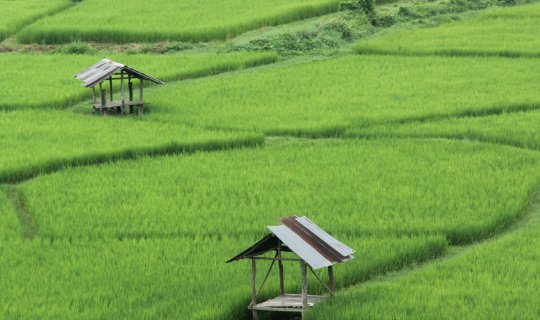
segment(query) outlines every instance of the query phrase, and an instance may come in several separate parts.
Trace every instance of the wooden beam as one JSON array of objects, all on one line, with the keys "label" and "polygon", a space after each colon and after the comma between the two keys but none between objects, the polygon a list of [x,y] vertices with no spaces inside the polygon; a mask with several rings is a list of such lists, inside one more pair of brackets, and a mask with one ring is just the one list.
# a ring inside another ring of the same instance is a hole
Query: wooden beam
[{"label": "wooden beam", "polygon": [[142,79],[140,79],[140,100],[142,103],[143,99],[143,95],[144,81],[143,79]]},{"label": "wooden beam", "polygon": [[143,114],[143,95],[144,82],[142,78],[140,80],[140,89],[139,87],[140,95],[140,100],[141,104],[138,109],[138,114],[141,115]]},{"label": "wooden beam", "polygon": [[280,293],[281,295],[285,294],[284,283],[284,271],[283,264],[282,260],[281,241],[279,241],[278,246],[278,256],[276,256],[280,259],[278,261],[279,273],[279,277]]},{"label": "wooden beam", "polygon": [[[252,258],[252,270],[251,277],[252,295],[252,299],[251,306],[255,307],[257,303],[257,299],[256,297],[257,293],[256,282],[256,260]],[[252,310],[253,318],[254,320],[258,319],[258,314],[257,310]]]},{"label": "wooden beam", "polygon": [[125,93],[124,78],[124,74],[125,73],[121,72],[121,102],[123,107],[125,103]]},{"label": "wooden beam", "polygon": [[128,75],[128,85],[129,97],[129,101],[133,101],[133,84],[131,80],[131,76]]},{"label": "wooden beam", "polygon": [[308,286],[307,279],[308,281],[307,274],[307,264],[303,261],[301,261],[300,266],[301,264],[302,282],[302,318],[304,318],[304,312],[308,307],[307,300],[308,290]]},{"label": "wooden beam", "polygon": [[106,100],[105,90],[102,87],[102,83],[99,84],[100,88],[100,95],[101,103],[100,114],[104,115],[105,112]]},{"label": "wooden beam", "polygon": [[334,277],[333,266],[329,266],[328,268],[329,284],[329,290],[333,293],[335,292],[335,288]]},{"label": "wooden beam", "polygon": [[93,104],[96,104],[97,102],[96,91],[95,86],[92,87],[93,99]]},{"label": "wooden beam", "polygon": [[113,101],[113,88],[112,79],[110,76],[109,80],[109,84],[110,96],[110,101]]},{"label": "wooden beam", "polygon": [[294,261],[298,262],[302,260],[301,259],[293,258],[284,258],[274,257],[276,258],[269,257],[265,257],[253,256],[255,257],[250,257],[251,259],[262,260],[273,260],[290,261]]}]

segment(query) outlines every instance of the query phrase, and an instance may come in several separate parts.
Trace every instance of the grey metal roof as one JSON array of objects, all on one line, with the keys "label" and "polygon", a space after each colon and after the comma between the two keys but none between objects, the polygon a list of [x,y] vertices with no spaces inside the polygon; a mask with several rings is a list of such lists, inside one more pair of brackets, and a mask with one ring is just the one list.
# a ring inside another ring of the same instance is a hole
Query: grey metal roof
[{"label": "grey metal roof", "polygon": [[83,81],[82,86],[87,87],[92,87],[104,81],[114,74],[119,71],[124,71],[129,74],[137,78],[151,81],[157,84],[163,84],[163,82],[159,80],[134,69],[128,66],[114,61],[109,59],[104,58],[89,68],[75,75],[76,78]]},{"label": "grey metal roof", "polygon": [[327,233],[306,217],[297,217],[295,216],[278,219],[283,225],[276,226],[267,226],[274,235],[268,235],[254,245],[228,261],[229,262],[245,258],[256,256],[277,248],[278,244],[277,239],[281,241],[286,249],[292,251],[308,264],[311,268],[316,269],[351,260],[355,250],[347,246]]}]

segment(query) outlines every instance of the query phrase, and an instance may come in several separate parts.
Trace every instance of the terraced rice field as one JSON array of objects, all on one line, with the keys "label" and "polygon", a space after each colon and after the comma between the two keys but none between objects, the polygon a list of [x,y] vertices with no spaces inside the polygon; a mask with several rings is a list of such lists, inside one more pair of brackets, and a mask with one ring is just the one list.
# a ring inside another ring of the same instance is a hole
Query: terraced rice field
[{"label": "terraced rice field", "polygon": [[[34,54],[1,54],[0,59],[0,67],[3,75],[0,79],[0,109],[47,108],[64,108],[91,97],[91,91],[80,86],[74,75],[101,60],[103,56],[97,55]],[[273,53],[232,53],[228,54],[174,55],[137,55],[115,54],[110,55],[109,59],[115,59],[127,65],[133,65],[143,72],[150,74],[163,81],[172,81],[205,76],[275,62],[279,57]],[[13,80],[17,78],[17,83],[13,86]],[[20,72],[27,69],[29,72]]]},{"label": "terraced rice field", "polygon": [[[335,267],[337,296],[307,311],[306,319],[535,319],[540,317],[537,242],[540,224],[540,145],[538,129],[540,99],[537,88],[540,77],[533,27],[540,10],[538,4],[493,9],[457,17],[462,20],[434,28],[411,30],[394,17],[392,30],[377,26],[388,7],[367,15],[361,10],[331,16],[368,23],[373,33],[356,45],[330,50],[323,55],[281,56],[271,52],[231,52],[232,44],[220,40],[245,31],[337,11],[338,1],[252,2],[161,2],[83,0],[70,8],[34,22],[0,46],[15,51],[33,51],[39,44],[80,40],[103,41],[117,44],[88,44],[98,53],[81,55],[29,52],[0,53],[0,260],[0,319],[250,319],[249,264],[224,262],[269,232],[266,228],[282,216],[305,215],[358,252],[353,260]],[[143,116],[91,115],[88,94],[72,76],[105,56],[114,59],[168,82],[144,91],[148,112]],[[123,43],[165,40],[211,41],[195,44],[189,52],[157,55],[127,53]],[[286,265],[286,292],[300,291],[298,265]],[[260,301],[278,294],[277,274],[271,274]],[[144,27],[129,17],[142,10],[149,13]],[[310,278],[309,293],[323,293],[325,289]],[[285,25],[272,29],[272,35],[290,28]],[[336,20],[336,26],[348,26],[349,20]],[[103,15],[87,14],[106,7]],[[16,34],[19,27],[10,29],[8,37]],[[22,46],[11,39],[34,44]]]},{"label": "terraced rice field", "polygon": [[[37,22],[19,32],[18,40],[28,43],[42,41],[48,43],[64,43],[76,40],[106,42],[147,42],[168,40],[196,42],[227,38],[259,27],[280,24],[337,11],[339,6],[339,0],[275,0],[271,1],[253,0],[248,2],[236,0],[219,1],[199,0],[176,1],[160,0],[150,2],[142,0],[125,0],[112,2],[105,0],[84,0],[78,5],[62,13]],[[139,18],[144,11],[144,22]],[[87,14],[93,11],[100,14]],[[75,26],[71,21],[78,21]]]},{"label": "terraced rice field", "polygon": [[254,129],[270,134],[337,135],[350,125],[364,126],[383,122],[440,117],[444,115],[479,114],[501,110],[510,110],[536,107],[540,101],[533,88],[540,79],[539,65],[535,59],[467,58],[433,58],[374,56],[348,56],[342,58],[231,75],[165,87],[159,90],[152,102],[159,114],[155,117],[170,119],[176,117],[189,124],[217,128]]},{"label": "terraced rice field", "polygon": [[38,19],[41,17],[55,13],[67,8],[73,4],[73,2],[69,0],[49,0],[45,2],[40,0],[0,0],[0,11],[2,14],[2,18],[0,21],[0,41],[18,31],[21,27]]},{"label": "terraced rice field", "polygon": [[411,55],[431,55],[435,54],[452,55],[495,56],[518,57],[523,56],[540,58],[540,4],[534,3],[511,8],[496,8],[485,11],[472,18],[443,25],[433,28],[415,29],[405,32],[399,32],[370,41],[362,42],[357,45],[356,51],[360,53],[398,54]]}]

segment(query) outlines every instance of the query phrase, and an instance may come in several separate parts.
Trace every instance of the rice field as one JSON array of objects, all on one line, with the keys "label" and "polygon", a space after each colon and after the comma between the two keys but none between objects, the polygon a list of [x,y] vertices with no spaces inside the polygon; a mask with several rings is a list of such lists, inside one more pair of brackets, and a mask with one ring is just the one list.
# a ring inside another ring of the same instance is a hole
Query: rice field
[{"label": "rice field", "polygon": [[[281,215],[306,214],[338,234],[357,235],[443,234],[453,243],[464,243],[487,236],[500,230],[519,217],[539,179],[536,173],[539,164],[535,153],[474,143],[457,143],[445,141],[378,141],[330,140],[321,142],[285,143],[259,148],[154,159],[139,159],[135,162],[122,162],[101,167],[76,168],[37,178],[22,184],[21,189],[28,202],[28,206],[40,228],[39,234],[44,237],[87,239],[137,237],[208,236],[218,234],[238,234],[259,235]],[[41,196],[45,188],[52,194],[46,198]]]},{"label": "rice field", "polygon": [[[82,87],[80,82],[74,78],[75,74],[89,67],[101,59],[102,55],[31,54],[8,54],[0,54],[0,69],[2,73],[0,80],[0,109],[47,108],[64,108],[86,99],[90,99],[91,91]],[[106,55],[111,59],[132,66],[141,71],[164,81],[173,81],[199,77],[275,62],[279,57],[273,53],[232,53],[228,54],[172,55],[157,55],[145,54],[141,55],[115,54]]]},{"label": "rice field", "polygon": [[[86,41],[123,43],[132,42],[151,42],[168,40],[196,42],[223,39],[263,26],[270,26],[334,12],[339,9],[339,1],[333,0],[252,0],[248,2],[236,0],[213,1],[207,0],[187,0],[179,1],[157,0],[150,2],[142,0],[120,0],[115,1],[99,0],[85,0],[62,13],[41,20],[21,30],[17,36],[18,41],[25,43],[43,42],[48,43],[67,43],[75,40]],[[87,14],[90,12],[99,12],[99,14]],[[139,19],[144,12],[144,20]],[[71,22],[77,21],[76,26]]]},{"label": "rice field", "polygon": [[537,319],[540,315],[540,307],[538,303],[538,295],[540,264],[538,265],[540,230],[537,207],[535,213],[531,213],[528,227],[503,236],[490,243],[475,246],[426,267],[386,281],[376,282],[343,292],[331,303],[322,305],[308,315],[307,319],[356,319],[360,318],[379,319],[402,319],[407,318],[426,319]]},{"label": "rice field", "polygon": [[407,31],[399,31],[367,41],[362,41],[354,48],[357,52],[366,54],[375,53],[381,54],[422,55],[432,55],[436,54],[453,55],[494,56],[517,57],[525,56],[540,58],[540,4],[532,3],[511,8],[496,8],[487,10],[471,18],[431,28],[414,29]]},{"label": "rice field", "polygon": [[[331,15],[336,27],[351,27],[349,18],[362,20],[375,29],[380,22],[395,25],[353,49],[344,46],[318,56],[308,52],[293,58],[266,52],[213,53],[234,50],[223,40],[248,30],[337,11],[339,3],[332,0],[259,1],[128,1],[83,0],[62,11],[39,20],[20,31],[16,40],[35,44],[26,46],[6,41],[0,50],[33,50],[43,43],[61,43],[75,40],[104,42],[92,45],[97,54],[79,55],[31,53],[0,53],[0,271],[0,319],[251,319],[250,264],[246,261],[229,264],[224,262],[264,236],[280,216],[307,215],[320,226],[356,250],[355,259],[335,267],[337,297],[308,311],[306,319],[540,319],[537,297],[540,252],[536,249],[539,230],[540,144],[538,132],[540,70],[534,45],[539,4],[491,9],[472,15],[458,15],[458,21],[432,28],[406,31],[396,18],[405,11],[398,2],[366,16],[362,10]],[[89,94],[73,76],[105,55],[168,82],[145,90],[146,111],[144,117],[90,115]],[[149,42],[166,40],[198,42],[189,53],[160,55],[115,53],[131,46],[104,43]],[[285,264],[286,292],[300,292],[298,264]],[[273,273],[259,300],[278,295],[277,274]],[[0,12],[6,1],[18,6],[18,15],[34,13],[19,1],[0,0]],[[311,293],[325,292],[312,276],[308,287]],[[307,20],[295,25],[295,32],[315,22]],[[470,0],[464,6],[481,6],[486,3]],[[290,32],[290,24],[271,32]],[[132,17],[146,13],[144,24]],[[265,34],[265,27],[249,35]],[[259,284],[265,272],[257,272]]]},{"label": "rice field", "polygon": [[431,137],[440,137],[454,139],[468,139],[484,141],[492,143],[512,145],[522,148],[540,150],[540,135],[538,135],[538,124],[540,121],[540,110],[530,110],[532,111],[513,112],[481,116],[451,118],[419,122],[415,121],[411,122],[383,125],[361,128],[352,128],[347,130],[345,136],[350,137],[362,137],[366,138],[373,137],[420,137],[424,138]]},{"label": "rice field", "polygon": [[535,59],[470,58],[369,56],[354,55],[302,64],[293,64],[249,72],[238,73],[162,87],[151,94],[156,119],[177,119],[187,124],[215,128],[240,129],[252,129],[273,135],[338,136],[349,126],[365,126],[381,123],[411,119],[426,119],[449,115],[460,115],[489,113],[499,110],[511,110],[536,107],[539,101],[535,86],[540,80],[540,67]]},{"label": "rice field", "polygon": [[[520,215],[538,178],[537,173],[540,159],[534,153],[473,143],[462,143],[439,140],[410,141],[388,140],[373,141],[330,140],[313,142],[277,141],[263,148],[239,150],[120,162],[103,166],[70,169],[33,179],[18,187],[39,227],[37,238],[23,243],[13,241],[0,246],[3,251],[1,263],[9,271],[3,275],[4,288],[18,288],[16,294],[0,295],[6,303],[0,311],[4,317],[76,318],[156,318],[174,314],[180,318],[201,319],[213,318],[236,319],[244,314],[249,298],[249,268],[246,263],[227,265],[223,262],[266,233],[265,226],[275,224],[276,218],[286,213],[308,214],[325,228],[357,249],[356,259],[339,268],[338,287],[345,287],[379,274],[439,256],[448,250],[448,243],[473,240],[483,234],[489,234]],[[288,268],[290,291],[299,290],[297,268]],[[270,279],[271,285],[262,296],[273,296],[277,290],[275,279]],[[22,279],[16,274],[32,274],[31,279]],[[22,309],[23,297],[31,297]],[[45,187],[49,196],[41,197]]]},{"label": "rice field", "polygon": [[0,41],[4,40],[7,37],[14,34],[25,25],[31,23],[40,18],[60,11],[72,5],[74,1],[68,0],[49,0],[45,1],[39,0],[0,0],[0,11],[2,15],[2,19],[0,21]]},{"label": "rice field", "polygon": [[20,181],[34,176],[67,167],[111,161],[117,159],[134,158],[140,156],[170,153],[191,152],[198,150],[212,150],[237,146],[250,146],[262,143],[262,135],[250,132],[238,132],[211,130],[189,127],[180,124],[152,122],[137,118],[116,119],[112,117],[91,117],[76,113],[53,110],[20,110],[18,111],[0,111],[0,150],[0,183]]},{"label": "rice field", "polygon": [[[208,237],[177,237],[169,239],[131,239],[96,241],[72,241],[65,239],[48,240],[38,239],[24,242],[16,241],[0,243],[0,264],[3,268],[0,278],[4,290],[0,290],[0,314],[1,318],[82,319],[128,318],[132,319],[169,318],[173,315],[179,319],[222,319],[235,320],[245,316],[250,293],[248,263],[226,264],[224,263],[247,243],[251,243],[256,238],[240,236],[226,236],[222,234]],[[394,269],[401,264],[439,254],[445,248],[445,242],[437,236],[405,237],[396,238],[388,237],[382,239],[363,237],[349,240],[353,245],[362,246],[362,259],[341,269],[339,287],[355,280],[351,277],[368,277],[370,273],[377,273],[381,268]],[[298,276],[297,264],[288,264],[285,268],[290,290],[297,290]],[[278,288],[274,277],[268,280],[269,285],[264,292],[266,296],[275,294]]]}]

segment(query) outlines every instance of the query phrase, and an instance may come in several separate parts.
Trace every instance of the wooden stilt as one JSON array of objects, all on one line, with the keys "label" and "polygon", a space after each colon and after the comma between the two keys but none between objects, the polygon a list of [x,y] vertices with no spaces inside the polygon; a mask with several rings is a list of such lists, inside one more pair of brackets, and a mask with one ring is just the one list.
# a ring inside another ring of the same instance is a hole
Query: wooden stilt
[{"label": "wooden stilt", "polygon": [[[129,101],[132,102],[133,100],[133,84],[131,81],[131,76],[132,75],[128,74],[128,85],[129,97]],[[129,109],[130,114],[132,114],[134,113],[134,109],[133,105],[130,104]]]},{"label": "wooden stilt", "polygon": [[97,102],[96,91],[95,86],[92,87],[93,99],[93,104],[96,104]]},{"label": "wooden stilt", "polygon": [[307,277],[307,266],[305,262],[301,260],[300,265],[301,263],[302,281],[302,317],[303,319],[308,306],[307,301],[308,288]]},{"label": "wooden stilt", "polygon": [[284,270],[282,260],[281,261],[282,256],[281,245],[281,240],[278,245],[278,255],[279,261],[278,259],[279,275],[280,295],[284,295],[285,294],[284,281]]},{"label": "wooden stilt", "polygon": [[329,288],[332,293],[336,292],[335,291],[334,277],[333,266],[329,266],[328,269],[329,284]]},{"label": "wooden stilt", "polygon": [[100,88],[100,97],[101,101],[100,114],[103,115],[105,114],[106,100],[105,91],[102,87],[102,83],[99,84]]},{"label": "wooden stilt", "polygon": [[121,82],[121,99],[121,103],[123,107],[125,104],[125,94],[124,77],[124,73],[122,70],[121,72],[120,78]]},{"label": "wooden stilt", "polygon": [[131,75],[128,74],[128,85],[129,97],[129,101],[133,101],[133,84],[131,80]]},{"label": "wooden stilt", "polygon": [[110,98],[111,103],[113,100],[113,91],[112,76],[109,79],[109,84]]},{"label": "wooden stilt", "polygon": [[144,83],[143,79],[140,79],[140,86],[139,90],[140,96],[140,101],[141,105],[139,105],[138,110],[138,114],[142,115],[143,113],[143,93]]},{"label": "wooden stilt", "polygon": [[[257,299],[256,297],[257,293],[256,282],[256,260],[252,258],[252,271],[251,276],[252,296],[252,302],[251,307],[255,307],[257,303]],[[257,310],[252,309],[253,319],[257,320],[258,318],[258,314]]]}]

